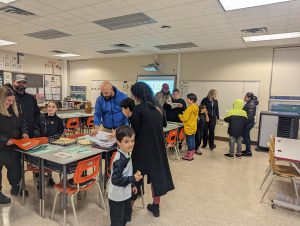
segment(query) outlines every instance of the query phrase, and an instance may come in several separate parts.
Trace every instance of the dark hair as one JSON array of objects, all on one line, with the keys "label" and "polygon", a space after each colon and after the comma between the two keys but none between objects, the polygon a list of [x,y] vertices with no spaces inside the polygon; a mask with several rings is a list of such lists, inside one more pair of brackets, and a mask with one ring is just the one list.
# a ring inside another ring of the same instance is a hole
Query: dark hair
[{"label": "dark hair", "polygon": [[189,93],[188,95],[187,93],[187,98],[193,101],[194,103],[197,102],[197,96],[193,93]]},{"label": "dark hair", "polygon": [[154,94],[152,90],[149,85],[143,82],[136,82],[131,88],[131,93],[132,93],[134,97],[138,98],[141,102],[142,103],[149,103],[152,105],[154,105],[155,101],[154,98]]},{"label": "dark hair", "polygon": [[200,105],[200,109],[202,109],[206,108],[206,105],[202,104]]},{"label": "dark hair", "polygon": [[123,126],[119,126],[116,130],[116,137],[117,141],[122,142],[123,138],[125,137],[129,137],[131,138],[134,134],[135,136],[135,133],[133,129],[127,125],[121,125]]},{"label": "dark hair", "polygon": [[123,99],[120,103],[120,107],[122,108],[126,108],[124,109],[129,108],[131,112],[132,111],[133,111],[135,107],[135,103],[133,99],[128,97],[125,99]]},{"label": "dark hair", "polygon": [[173,89],[173,93],[176,92],[180,93],[180,90],[178,88],[174,88],[176,89]]},{"label": "dark hair", "polygon": [[249,99],[250,97],[250,100],[257,100],[257,96],[253,95],[255,94],[251,92],[247,92],[246,95]]}]

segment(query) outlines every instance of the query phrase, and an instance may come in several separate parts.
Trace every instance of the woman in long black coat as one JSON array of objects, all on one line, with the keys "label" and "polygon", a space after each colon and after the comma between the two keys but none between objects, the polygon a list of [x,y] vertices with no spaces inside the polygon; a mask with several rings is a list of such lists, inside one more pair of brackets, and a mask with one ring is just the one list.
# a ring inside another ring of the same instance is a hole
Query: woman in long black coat
[{"label": "woman in long black coat", "polygon": [[164,195],[168,192],[174,189],[172,177],[168,161],[163,134],[163,126],[166,126],[166,122],[162,108],[154,99],[153,91],[151,89],[146,83],[138,82],[132,86],[131,91],[137,104],[133,112],[131,119],[131,125],[136,134],[135,145],[132,155],[132,157],[134,172],[139,169],[143,175],[147,174],[148,182],[152,184],[153,202],[154,203],[147,206],[148,210],[152,212],[155,217],[159,217],[160,212],[159,210],[160,196]]}]

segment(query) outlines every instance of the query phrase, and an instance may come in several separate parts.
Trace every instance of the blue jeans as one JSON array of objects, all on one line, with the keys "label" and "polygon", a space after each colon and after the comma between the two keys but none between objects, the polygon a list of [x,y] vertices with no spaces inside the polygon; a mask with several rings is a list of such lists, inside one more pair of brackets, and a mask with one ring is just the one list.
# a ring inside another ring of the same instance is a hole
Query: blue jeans
[{"label": "blue jeans", "polygon": [[189,151],[195,150],[195,134],[191,135],[186,135],[186,140],[188,148],[188,152]]},{"label": "blue jeans", "polygon": [[251,143],[250,132],[251,130],[254,126],[254,122],[249,122],[245,125],[244,130],[243,137],[244,143],[246,147],[246,152],[251,153]]}]

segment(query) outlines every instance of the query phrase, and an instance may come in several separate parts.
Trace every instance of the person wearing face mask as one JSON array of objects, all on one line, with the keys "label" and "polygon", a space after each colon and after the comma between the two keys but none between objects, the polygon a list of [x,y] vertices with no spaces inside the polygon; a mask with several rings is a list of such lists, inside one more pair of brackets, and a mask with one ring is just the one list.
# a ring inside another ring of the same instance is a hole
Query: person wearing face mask
[{"label": "person wearing face mask", "polygon": [[11,202],[11,199],[3,194],[1,190],[2,188],[2,174],[1,172],[4,165],[7,169],[7,178],[11,186],[11,195],[15,196],[19,195],[19,184],[21,177],[21,158],[19,153],[15,151],[16,146],[14,144],[11,139],[15,139],[28,138],[28,132],[23,120],[21,118],[15,100],[15,96],[12,90],[6,85],[0,88],[0,204],[7,204]]},{"label": "person wearing face mask", "polygon": [[154,97],[157,102],[163,107],[166,103],[169,104],[173,103],[172,102],[172,99],[171,94],[169,90],[169,85],[166,83],[165,82],[162,86],[161,92],[160,90],[158,93],[156,93]]},{"label": "person wearing face mask", "polygon": [[30,137],[34,137],[37,136],[38,126],[39,128],[40,111],[38,107],[37,102],[34,96],[30,94],[26,93],[27,83],[27,79],[25,75],[21,74],[17,74],[14,80],[12,85],[18,107],[18,109],[20,112],[22,116],[25,121],[29,134]]},{"label": "person wearing face mask", "polygon": [[126,94],[121,92],[108,81],[103,81],[100,88],[101,90],[101,95],[97,98],[95,106],[94,121],[95,128],[92,131],[91,135],[94,136],[98,133],[101,125],[102,125],[101,131],[102,130],[106,132],[110,132],[119,126],[128,124],[127,118],[122,112],[120,104],[121,101],[127,98]]}]

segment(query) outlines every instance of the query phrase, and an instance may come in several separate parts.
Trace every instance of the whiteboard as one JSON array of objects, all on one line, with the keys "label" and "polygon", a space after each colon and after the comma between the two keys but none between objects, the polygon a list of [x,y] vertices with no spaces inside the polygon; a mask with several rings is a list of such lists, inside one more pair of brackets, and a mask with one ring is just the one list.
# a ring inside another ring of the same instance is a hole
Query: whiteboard
[{"label": "whiteboard", "polygon": [[[109,82],[119,90],[124,93],[128,95],[126,96],[131,96],[130,89],[133,84],[137,82],[132,80],[132,81],[114,80],[110,80]],[[91,83],[91,101],[93,108],[95,105],[95,103],[97,99],[100,95],[101,91],[100,92],[100,87],[103,81],[108,81],[106,80],[92,80]]]},{"label": "whiteboard", "polygon": [[188,93],[196,93],[198,100],[197,102],[199,105],[203,98],[206,97],[210,89],[217,89],[217,98],[219,106],[220,119],[223,119],[225,115],[228,110],[232,109],[232,104],[234,100],[240,98],[242,100],[247,92],[253,92],[259,98],[259,81],[181,81],[181,87],[182,97],[185,98]]},{"label": "whiteboard", "polygon": [[271,96],[300,96],[300,47],[293,47],[289,48],[275,48],[273,58],[272,76],[271,87]]}]

